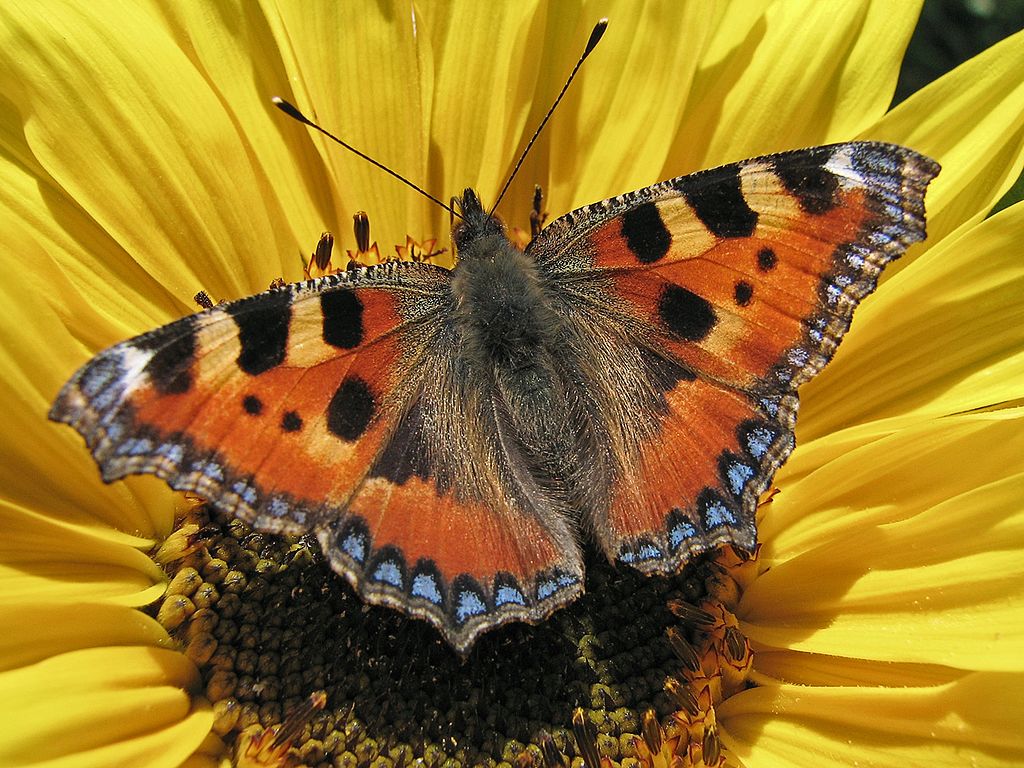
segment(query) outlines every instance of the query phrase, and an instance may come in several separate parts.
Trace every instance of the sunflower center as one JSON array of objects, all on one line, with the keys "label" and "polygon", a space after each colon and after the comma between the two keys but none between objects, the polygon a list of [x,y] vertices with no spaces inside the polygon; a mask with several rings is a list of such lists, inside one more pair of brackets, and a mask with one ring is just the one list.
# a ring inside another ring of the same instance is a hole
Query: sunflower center
[{"label": "sunflower center", "polygon": [[421,758],[427,765],[561,765],[578,756],[588,766],[613,764],[670,765],[675,756],[694,766],[723,764],[713,706],[745,685],[751,662],[750,648],[729,611],[739,594],[743,570],[752,566],[728,548],[672,579],[647,578],[594,556],[587,564],[586,595],[539,626],[512,625],[484,635],[464,662],[427,625],[386,608],[366,606],[324,561],[313,537],[291,538],[259,534],[238,520],[224,520],[198,500],[153,557],[169,572],[170,584],[155,613],[198,667],[216,718],[214,730],[241,765],[401,765]]}]

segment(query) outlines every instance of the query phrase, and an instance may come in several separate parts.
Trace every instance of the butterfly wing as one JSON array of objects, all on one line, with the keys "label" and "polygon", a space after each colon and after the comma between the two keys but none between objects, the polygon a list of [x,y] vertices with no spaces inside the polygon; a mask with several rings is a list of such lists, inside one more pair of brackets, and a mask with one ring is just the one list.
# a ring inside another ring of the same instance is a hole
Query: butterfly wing
[{"label": "butterfly wing", "polygon": [[471,383],[453,353],[448,271],[425,264],[391,263],[291,285],[204,311],[110,348],[93,358],[63,387],[50,412],[51,419],[69,424],[82,434],[107,483],[130,474],[156,474],[178,490],[194,491],[221,509],[267,532],[316,532],[330,563],[370,602],[390,605],[434,624],[462,652],[480,632],[511,619],[537,621],[581,592],[582,561],[570,531],[560,520],[543,517],[539,498],[516,472],[514,452],[493,450],[497,426],[483,387],[474,399],[460,400]]},{"label": "butterfly wing", "polygon": [[576,329],[567,343],[581,346],[596,334],[606,341],[588,352],[601,358],[588,372],[593,418],[606,429],[613,458],[607,472],[606,503],[587,513],[606,554],[646,572],[671,573],[697,554],[728,541],[752,551],[756,541],[755,514],[758,497],[792,450],[798,387],[824,368],[848,328],[855,308],[875,287],[883,267],[925,236],[923,193],[939,167],[932,161],[902,147],[870,142],[857,142],[770,155],[671,180],[569,213],[544,230],[530,247],[554,294],[563,302],[565,322]]}]

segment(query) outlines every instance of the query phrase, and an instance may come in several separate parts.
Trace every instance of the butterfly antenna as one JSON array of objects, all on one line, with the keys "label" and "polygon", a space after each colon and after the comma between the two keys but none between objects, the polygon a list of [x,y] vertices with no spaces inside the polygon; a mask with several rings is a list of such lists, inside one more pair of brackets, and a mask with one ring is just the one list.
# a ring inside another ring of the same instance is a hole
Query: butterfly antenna
[{"label": "butterfly antenna", "polygon": [[505,195],[524,162],[532,147],[570,86],[583,63],[600,41],[607,27],[608,18],[601,18],[594,27],[584,50],[568,77],[561,90],[534,133],[515,165],[511,173],[494,203],[489,213],[491,215]]},{"label": "butterfly antenna", "polygon": [[280,97],[275,96],[271,99],[275,106],[290,117],[316,130],[341,146],[389,174],[446,210],[453,216],[462,218],[451,206],[443,202],[403,176],[347,143],[308,118],[292,104]]}]

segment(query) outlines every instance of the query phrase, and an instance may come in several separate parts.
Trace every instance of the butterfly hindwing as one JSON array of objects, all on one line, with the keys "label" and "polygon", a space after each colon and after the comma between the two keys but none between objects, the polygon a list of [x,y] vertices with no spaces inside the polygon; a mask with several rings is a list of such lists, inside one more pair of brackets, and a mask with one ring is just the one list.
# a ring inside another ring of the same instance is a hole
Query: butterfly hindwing
[{"label": "butterfly hindwing", "polygon": [[[749,550],[755,542],[754,514],[758,497],[792,449],[798,388],[830,360],[860,300],[873,291],[883,266],[924,236],[924,191],[939,167],[932,161],[902,147],[869,142],[855,142],[758,158],[667,181],[575,211],[550,225],[529,248],[550,280],[619,348],[604,364],[621,366],[633,345],[654,350],[691,375],[676,376],[657,407],[635,414],[626,422],[641,433],[637,439],[624,435],[607,508],[597,512],[592,525],[608,554],[648,572],[671,573],[697,553],[729,540]],[[600,421],[620,419],[619,394],[596,381]],[[657,379],[664,364],[633,367],[633,380]]]},{"label": "butterfly hindwing", "polygon": [[[330,562],[368,601],[394,606],[434,623],[457,650],[466,651],[480,631],[512,619],[538,621],[582,590],[582,562],[571,533],[559,517],[552,526],[533,509],[506,456],[485,441],[498,430],[485,422],[487,408],[481,399],[476,432],[466,432],[457,381],[467,381],[452,350],[447,270],[422,264],[392,263],[291,285],[201,312],[110,348],[85,365],[62,389],[49,415],[82,433],[107,482],[132,474],[156,474],[176,489],[196,492],[224,511],[270,533],[316,533]],[[476,465],[469,457],[490,456],[491,466]]]},{"label": "butterfly hindwing", "polygon": [[457,650],[465,653],[481,631],[510,620],[536,622],[577,597],[583,590],[582,557],[567,517],[557,513],[522,465],[517,446],[502,439],[505,427],[496,409],[490,383],[456,354],[455,329],[448,324],[432,341],[421,368],[425,375],[417,384],[415,398],[348,503],[346,516],[330,525],[320,538],[335,567],[360,574],[360,592],[375,602],[388,604],[433,621]]}]

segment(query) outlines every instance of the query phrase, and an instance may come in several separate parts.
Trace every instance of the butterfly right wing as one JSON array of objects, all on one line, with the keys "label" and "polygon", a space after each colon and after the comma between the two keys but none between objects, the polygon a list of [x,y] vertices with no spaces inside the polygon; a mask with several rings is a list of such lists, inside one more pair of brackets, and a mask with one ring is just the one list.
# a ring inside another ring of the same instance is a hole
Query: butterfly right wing
[{"label": "butterfly right wing", "polygon": [[594,423],[604,430],[609,458],[596,476],[607,493],[586,514],[607,555],[648,573],[672,574],[696,555],[728,541],[752,551],[756,542],[755,512],[759,496],[793,448],[799,387],[825,367],[849,327],[856,305],[875,288],[883,267],[924,236],[924,194],[939,165],[907,148],[874,142],[853,142],[765,156],[670,180],[569,213],[545,229],[530,246],[553,296],[558,296],[567,328],[566,357],[578,351]]}]

